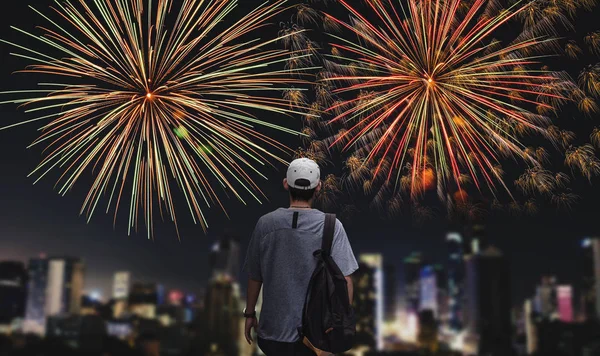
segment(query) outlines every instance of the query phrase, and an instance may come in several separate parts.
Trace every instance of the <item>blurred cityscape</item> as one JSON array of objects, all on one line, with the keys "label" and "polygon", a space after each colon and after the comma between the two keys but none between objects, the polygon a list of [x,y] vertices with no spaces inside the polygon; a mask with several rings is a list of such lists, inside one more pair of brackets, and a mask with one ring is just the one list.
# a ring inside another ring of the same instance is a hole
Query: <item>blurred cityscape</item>
[{"label": "blurred cityscape", "polygon": [[[581,278],[577,281],[558,281],[554,276],[540,276],[539,284],[531,287],[531,297],[521,304],[511,300],[511,280],[520,278],[509,274],[509,258],[486,239],[483,224],[461,232],[448,232],[445,238],[446,260],[432,261],[422,253],[416,251],[403,259],[401,267],[375,253],[359,254],[359,270],[353,275],[355,286],[354,306],[358,317],[356,345],[349,355],[600,355],[600,238],[582,239],[580,260],[556,262],[581,264]],[[211,248],[209,259],[211,275],[203,295],[193,295],[180,290],[167,290],[158,283],[140,283],[129,271],[115,271],[111,296],[84,293],[85,262],[79,257],[42,256],[31,258],[26,264],[18,261],[0,261],[0,355],[142,355],[147,356],[170,355],[261,355],[255,344],[248,346],[243,337],[245,299],[239,283],[242,277],[241,264],[245,252],[235,238],[226,235]],[[260,299],[256,310],[260,319]]]}]

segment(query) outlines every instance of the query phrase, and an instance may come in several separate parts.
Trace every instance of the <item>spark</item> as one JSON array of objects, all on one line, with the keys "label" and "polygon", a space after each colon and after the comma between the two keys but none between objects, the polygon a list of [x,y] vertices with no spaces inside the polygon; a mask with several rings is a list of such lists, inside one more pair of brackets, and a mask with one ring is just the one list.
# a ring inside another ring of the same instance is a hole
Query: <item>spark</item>
[{"label": "spark", "polygon": [[[3,92],[17,97],[3,102],[22,105],[35,118],[17,123],[48,121],[42,128],[42,135],[32,145],[47,145],[46,155],[32,174],[39,180],[52,171],[62,172],[56,184],[61,195],[71,191],[84,175],[92,175],[93,181],[80,212],[90,219],[104,201],[106,212],[114,210],[116,224],[118,210],[124,207],[129,213],[129,234],[143,220],[150,238],[153,233],[153,222],[157,214],[177,224],[175,195],[185,202],[192,219],[206,230],[208,224],[204,210],[216,206],[226,211],[220,196],[234,197],[246,205],[248,200],[262,201],[264,197],[256,180],[266,178],[261,171],[264,166],[286,162],[281,156],[292,151],[268,135],[270,129],[297,135],[277,119],[285,115],[304,115],[301,89],[294,89],[294,99],[280,97],[293,85],[305,85],[300,69],[283,70],[291,55],[301,61],[308,61],[309,54],[286,49],[274,49],[273,44],[302,36],[294,29],[265,40],[258,38],[257,31],[287,9],[283,0],[265,3],[254,9],[244,9],[245,15],[233,21],[229,19],[239,4],[237,0],[207,1],[184,0],[176,3],[172,0],[147,1],[147,7],[142,0],[77,0],[57,3],[50,15],[31,7],[47,24],[39,27],[42,34],[16,29],[21,34],[33,39],[40,46],[31,46],[2,40],[18,50],[14,55],[31,63],[23,72],[49,75],[51,79],[38,90]],[[258,116],[259,111],[272,113]]]},{"label": "spark", "polygon": [[[349,0],[338,0],[352,16],[349,22],[328,14],[324,15],[357,40],[330,33],[334,56],[329,54],[331,74],[322,80],[334,86],[333,93],[341,99],[329,105],[327,111],[336,114],[329,124],[341,123],[345,129],[330,146],[363,153],[363,164],[376,166],[374,175],[385,174],[388,181],[394,182],[404,190],[409,183],[412,196],[423,193],[422,176],[433,167],[439,188],[453,184],[460,188],[462,178],[466,174],[479,190],[484,186],[495,192],[499,186],[509,192],[508,186],[494,170],[504,157],[517,158],[531,166],[538,166],[538,159],[546,160],[545,152],[528,155],[525,146],[513,129],[521,133],[546,133],[551,122],[550,118],[528,110],[533,105],[545,112],[554,112],[559,105],[568,100],[565,95],[574,85],[559,73],[531,68],[543,57],[527,54],[553,40],[532,35],[519,38],[510,44],[500,45],[492,35],[512,19],[529,10],[522,1],[493,15],[485,0],[475,0],[467,11],[460,10],[461,0],[399,1],[365,0],[366,9],[359,11]],[[392,168],[383,172],[381,165],[387,158]],[[402,171],[409,161],[411,169],[407,176]],[[377,24],[369,21],[377,17]]]}]

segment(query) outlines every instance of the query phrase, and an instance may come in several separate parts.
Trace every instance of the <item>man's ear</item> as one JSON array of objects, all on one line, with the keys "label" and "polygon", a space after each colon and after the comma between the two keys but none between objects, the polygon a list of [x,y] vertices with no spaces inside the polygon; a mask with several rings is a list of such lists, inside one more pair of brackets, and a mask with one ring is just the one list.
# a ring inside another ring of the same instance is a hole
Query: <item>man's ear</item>
[{"label": "man's ear", "polygon": [[315,191],[316,193],[320,191],[322,187],[322,183],[320,180],[316,188],[315,187]]},{"label": "man's ear", "polygon": [[289,186],[287,180],[287,178],[284,178],[283,181],[283,186],[285,190],[289,190]]}]

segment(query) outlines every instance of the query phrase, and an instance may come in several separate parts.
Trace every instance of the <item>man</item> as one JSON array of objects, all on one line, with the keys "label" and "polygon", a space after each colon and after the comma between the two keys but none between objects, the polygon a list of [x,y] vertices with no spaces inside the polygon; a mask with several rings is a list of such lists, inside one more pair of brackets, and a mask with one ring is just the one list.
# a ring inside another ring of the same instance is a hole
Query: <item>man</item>
[{"label": "man", "polygon": [[[315,355],[299,339],[298,329],[302,324],[302,312],[308,286],[312,273],[316,266],[316,259],[312,253],[321,248],[325,214],[318,210],[311,208],[314,198],[321,188],[320,169],[314,161],[306,158],[293,160],[290,165],[283,183],[284,188],[289,191],[290,203],[289,208],[280,208],[260,218],[253,233],[248,249],[244,270],[248,273],[247,305],[244,314],[246,318],[245,335],[248,343],[252,344],[251,329],[256,326],[258,335],[258,345],[267,356],[276,355]],[[352,301],[353,287],[350,275],[358,269],[358,265],[341,222],[337,220],[332,246],[331,255],[347,280],[350,301]],[[260,323],[256,319],[255,308],[261,287],[264,287]]]}]

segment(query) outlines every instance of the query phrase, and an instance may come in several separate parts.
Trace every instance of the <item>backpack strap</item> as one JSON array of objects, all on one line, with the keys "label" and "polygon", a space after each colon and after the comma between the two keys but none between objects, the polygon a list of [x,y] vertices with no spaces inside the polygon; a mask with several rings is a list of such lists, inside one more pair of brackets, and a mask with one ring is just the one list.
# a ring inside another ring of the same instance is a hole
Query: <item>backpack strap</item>
[{"label": "backpack strap", "polygon": [[331,252],[336,222],[336,214],[325,214],[325,219],[323,233],[322,244],[321,249],[329,255]]}]

